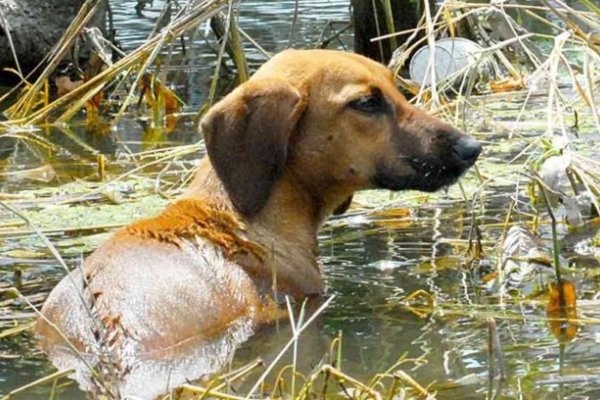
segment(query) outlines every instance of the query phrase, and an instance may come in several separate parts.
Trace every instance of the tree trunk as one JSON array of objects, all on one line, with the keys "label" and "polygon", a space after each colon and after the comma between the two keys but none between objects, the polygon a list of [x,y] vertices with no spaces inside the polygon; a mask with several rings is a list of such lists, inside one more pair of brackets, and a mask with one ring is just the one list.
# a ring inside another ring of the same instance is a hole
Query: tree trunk
[{"label": "tree trunk", "polygon": [[[418,7],[418,2],[423,0],[414,1],[408,0],[388,0],[392,10],[393,27],[390,31],[390,23],[386,20],[385,5],[385,0],[351,0],[353,10],[354,26],[355,33],[354,38],[354,42],[355,52],[366,56],[374,60],[387,64],[390,59],[392,54],[396,47],[406,41],[411,33],[393,37],[395,38],[371,42],[371,39],[380,36],[390,33],[402,31],[415,28],[420,17],[420,7]],[[427,0],[430,4],[434,1]]]},{"label": "tree trunk", "polygon": [[[0,0],[0,69],[17,67],[11,46],[10,38],[21,69],[26,73],[39,64],[61,37],[85,0]],[[87,27],[94,26],[105,32],[107,1],[103,1],[97,15],[93,17]]]}]

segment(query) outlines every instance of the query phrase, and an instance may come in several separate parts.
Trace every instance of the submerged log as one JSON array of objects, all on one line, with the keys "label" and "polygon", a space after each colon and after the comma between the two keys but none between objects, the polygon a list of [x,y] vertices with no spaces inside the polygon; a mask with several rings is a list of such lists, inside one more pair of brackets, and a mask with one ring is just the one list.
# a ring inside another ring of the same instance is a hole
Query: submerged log
[{"label": "submerged log", "polygon": [[[374,60],[387,64],[391,57],[394,50],[408,39],[411,33],[395,36],[394,38],[371,42],[372,38],[395,32],[403,31],[415,28],[422,13],[420,4],[423,0],[397,0],[389,1],[393,23],[387,20],[385,10],[387,1],[377,0],[351,0],[352,4],[355,34],[354,39],[355,52],[366,56]],[[433,9],[433,0],[425,0],[429,2]]]},{"label": "submerged log", "polygon": [[[85,0],[0,0],[0,69],[17,67],[15,54],[18,60],[18,66],[26,73],[39,64],[59,40],[75,16]],[[97,27],[105,32],[106,14],[108,4],[106,0],[102,0],[98,11],[87,27]]]}]

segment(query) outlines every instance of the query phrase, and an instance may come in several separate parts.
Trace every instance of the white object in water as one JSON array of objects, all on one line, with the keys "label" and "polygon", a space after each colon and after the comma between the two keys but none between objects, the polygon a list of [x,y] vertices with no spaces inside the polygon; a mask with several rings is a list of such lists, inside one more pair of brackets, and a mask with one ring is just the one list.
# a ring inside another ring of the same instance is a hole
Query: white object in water
[{"label": "white object in water", "polygon": [[434,58],[433,65],[430,66],[430,61],[432,57],[432,52],[430,46],[425,46],[418,50],[412,58],[409,67],[409,71],[411,79],[417,82],[422,86],[427,86],[431,85],[431,70],[435,69],[435,75],[436,83],[449,80],[456,81],[467,73],[471,71],[479,65],[484,66],[479,61],[483,54],[483,48],[478,44],[470,40],[463,38],[443,38],[435,42],[433,54]]}]

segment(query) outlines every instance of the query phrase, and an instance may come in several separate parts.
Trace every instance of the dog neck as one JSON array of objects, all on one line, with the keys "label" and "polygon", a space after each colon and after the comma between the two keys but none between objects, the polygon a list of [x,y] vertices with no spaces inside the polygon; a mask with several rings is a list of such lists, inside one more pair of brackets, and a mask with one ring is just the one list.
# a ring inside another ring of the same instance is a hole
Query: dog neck
[{"label": "dog neck", "polygon": [[183,197],[204,201],[218,208],[233,213],[245,226],[246,238],[263,246],[267,252],[265,259],[260,265],[248,260],[240,260],[239,263],[256,279],[264,281],[261,285],[265,288],[271,288],[275,282],[278,292],[300,297],[313,294],[319,294],[324,290],[318,262],[317,232],[325,217],[321,209],[290,173],[286,172],[275,186],[266,204],[257,215],[248,218],[236,211],[213,167],[206,156],[201,162],[197,175]]}]

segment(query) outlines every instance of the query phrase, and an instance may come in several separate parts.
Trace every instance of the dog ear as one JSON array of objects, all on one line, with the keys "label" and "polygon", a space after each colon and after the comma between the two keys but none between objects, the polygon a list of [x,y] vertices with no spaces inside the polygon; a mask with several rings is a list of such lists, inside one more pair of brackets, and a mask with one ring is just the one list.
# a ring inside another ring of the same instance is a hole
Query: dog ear
[{"label": "dog ear", "polygon": [[255,216],[265,205],[275,184],[282,174],[287,157],[290,138],[305,108],[305,101],[298,91],[285,81],[276,79],[263,79],[244,83],[212,108],[202,120],[200,125],[209,158],[216,172],[237,210],[247,217]]}]

